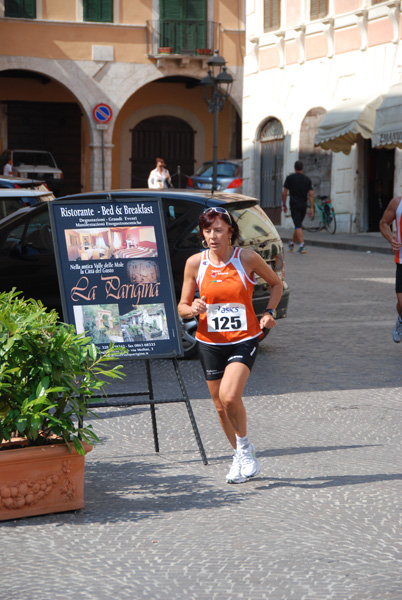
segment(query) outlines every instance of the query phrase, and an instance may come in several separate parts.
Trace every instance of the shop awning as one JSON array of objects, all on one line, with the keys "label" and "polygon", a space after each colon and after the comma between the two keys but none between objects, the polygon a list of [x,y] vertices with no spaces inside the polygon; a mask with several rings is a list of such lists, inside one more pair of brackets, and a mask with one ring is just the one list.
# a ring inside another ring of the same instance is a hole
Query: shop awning
[{"label": "shop awning", "polygon": [[324,149],[349,154],[352,146],[361,136],[366,139],[371,138],[376,116],[376,110],[383,99],[383,95],[367,98],[363,98],[346,101],[328,111],[323,118],[318,128],[318,131],[315,137],[315,146],[319,146]]},{"label": "shop awning", "polygon": [[390,87],[389,91],[385,96],[376,113],[375,125],[373,130],[372,141],[373,147],[381,147],[391,149],[398,147],[402,149],[402,83],[398,83]]}]

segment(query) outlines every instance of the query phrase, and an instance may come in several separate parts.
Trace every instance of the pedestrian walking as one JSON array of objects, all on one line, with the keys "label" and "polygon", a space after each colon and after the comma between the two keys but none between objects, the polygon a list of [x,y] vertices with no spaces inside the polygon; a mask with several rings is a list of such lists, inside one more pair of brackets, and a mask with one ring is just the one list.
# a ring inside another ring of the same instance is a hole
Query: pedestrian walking
[{"label": "pedestrian walking", "polygon": [[[199,321],[196,335],[200,359],[210,393],[219,417],[220,424],[234,451],[231,467],[226,477],[227,483],[236,484],[243,483],[260,472],[260,464],[256,456],[255,448],[248,438],[246,412],[242,399],[243,391],[257,354],[258,343],[263,334],[263,328],[271,329],[275,326],[276,308],[282,293],[282,281],[257,253],[250,249],[233,248],[233,244],[240,236],[239,227],[231,214],[221,206],[204,210],[199,219],[199,228],[203,246],[207,249],[190,257],[186,262],[182,292],[178,308],[180,316],[185,319],[198,317]],[[259,321],[254,312],[252,302],[253,287],[256,283],[255,274],[265,280],[272,289],[268,305]],[[200,297],[194,297],[197,286]]]},{"label": "pedestrian walking", "polygon": [[299,244],[298,253],[306,253],[302,228],[302,223],[307,211],[307,204],[309,200],[308,215],[312,217],[314,206],[314,197],[311,179],[303,173],[304,166],[302,161],[298,160],[294,165],[295,172],[287,176],[284,185],[282,196],[283,209],[286,215],[287,209],[286,203],[288,192],[290,197],[289,205],[292,219],[295,227],[292,240],[288,245],[290,251],[293,251],[295,243]]},{"label": "pedestrian walking", "polygon": [[148,188],[153,189],[162,189],[172,187],[171,177],[169,171],[167,170],[165,162],[163,158],[156,158],[156,168],[151,171],[148,178]]},{"label": "pedestrian walking", "polygon": [[[380,231],[383,236],[391,245],[391,247],[395,254],[396,272],[396,288],[397,303],[396,308],[398,315],[392,334],[393,340],[398,344],[402,338],[402,197],[394,197],[390,202],[384,212],[379,225]],[[396,225],[396,234],[393,233],[391,226],[394,221]]]},{"label": "pedestrian walking", "polygon": [[3,175],[4,175],[8,176],[13,174],[13,164],[12,155],[10,151],[7,151],[5,155],[4,162],[3,171]]}]

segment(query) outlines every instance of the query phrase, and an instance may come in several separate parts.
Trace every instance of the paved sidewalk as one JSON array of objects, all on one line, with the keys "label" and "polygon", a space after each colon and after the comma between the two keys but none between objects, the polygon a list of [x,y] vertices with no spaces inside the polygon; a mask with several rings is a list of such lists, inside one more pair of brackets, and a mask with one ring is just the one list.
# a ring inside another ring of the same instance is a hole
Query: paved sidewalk
[{"label": "paved sidewalk", "polygon": [[[324,230],[316,232],[304,231],[303,232],[306,246],[318,246],[338,249],[368,252],[373,252],[387,254],[393,254],[390,245],[381,234],[380,232],[351,234],[347,233],[336,233],[333,235]],[[286,243],[292,239],[293,233],[293,228],[276,227],[280,235],[283,242]]]}]

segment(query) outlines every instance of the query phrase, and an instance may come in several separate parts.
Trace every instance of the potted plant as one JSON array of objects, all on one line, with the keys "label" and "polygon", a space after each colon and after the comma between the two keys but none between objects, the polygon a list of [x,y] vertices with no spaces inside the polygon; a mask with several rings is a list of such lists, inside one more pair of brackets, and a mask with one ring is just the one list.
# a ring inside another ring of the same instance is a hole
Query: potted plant
[{"label": "potted plant", "polygon": [[159,54],[172,54],[173,52],[173,48],[171,47],[159,47]]},{"label": "potted plant", "polygon": [[30,299],[26,300],[14,291],[0,293],[0,443],[0,520],[83,508],[83,481],[85,454],[92,449],[92,443],[99,441],[91,425],[84,425],[84,419],[93,414],[88,405],[103,390],[107,379],[122,378],[122,365],[111,366],[110,361],[116,360],[122,350],[112,347],[100,355],[90,338],[76,334],[74,326],[60,323],[57,311],[47,311],[41,302]]},{"label": "potted plant", "polygon": [[197,48],[196,51],[198,55],[208,55],[212,54],[212,50],[209,48]]}]

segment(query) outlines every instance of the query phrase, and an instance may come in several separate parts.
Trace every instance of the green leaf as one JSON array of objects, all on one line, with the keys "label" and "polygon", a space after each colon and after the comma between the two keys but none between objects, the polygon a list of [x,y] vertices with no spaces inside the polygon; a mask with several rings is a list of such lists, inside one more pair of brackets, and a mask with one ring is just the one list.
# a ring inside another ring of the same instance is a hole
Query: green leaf
[{"label": "green leaf", "polygon": [[81,442],[78,438],[79,437],[74,436],[73,439],[73,444],[76,451],[81,455],[85,455],[85,451],[83,446]]}]

